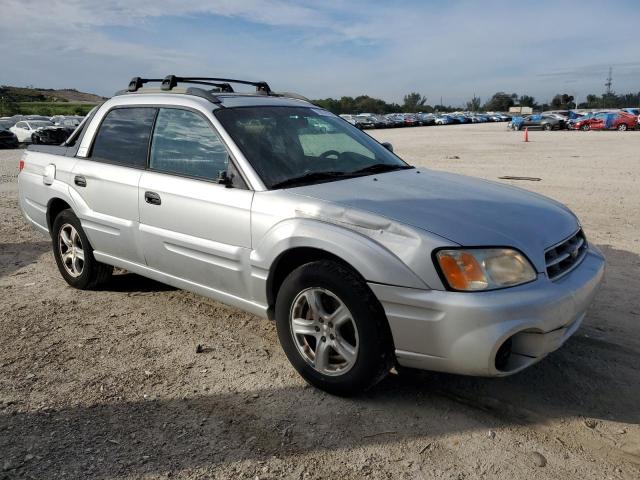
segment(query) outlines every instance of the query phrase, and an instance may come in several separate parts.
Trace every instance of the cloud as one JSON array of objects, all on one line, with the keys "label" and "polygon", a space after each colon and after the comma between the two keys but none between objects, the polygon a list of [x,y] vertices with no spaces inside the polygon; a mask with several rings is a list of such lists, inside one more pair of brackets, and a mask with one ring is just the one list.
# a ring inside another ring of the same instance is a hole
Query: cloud
[{"label": "cloud", "polygon": [[[236,75],[269,80],[277,89],[298,91],[313,98],[365,93],[397,101],[408,91],[419,91],[435,102],[441,95],[447,103],[460,104],[475,94],[485,98],[500,90],[531,94],[543,100],[570,86],[576,96],[600,91],[610,64],[614,67],[614,84],[617,92],[639,90],[636,42],[620,40],[622,34],[634,38],[640,14],[633,1],[619,0],[615,9],[599,2],[587,0],[564,2],[541,1],[525,5],[506,1],[406,2],[363,1],[205,0],[100,0],[2,0],[3,24],[0,34],[0,42],[4,47],[0,83],[77,88],[107,94],[124,86],[132,75],[201,74]],[[601,25],[617,25],[611,33]]]}]

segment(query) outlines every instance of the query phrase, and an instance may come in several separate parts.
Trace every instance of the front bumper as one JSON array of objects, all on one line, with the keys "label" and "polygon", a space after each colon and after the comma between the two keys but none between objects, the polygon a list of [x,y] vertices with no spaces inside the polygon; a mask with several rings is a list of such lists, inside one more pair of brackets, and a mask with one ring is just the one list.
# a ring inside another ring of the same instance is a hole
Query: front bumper
[{"label": "front bumper", "polygon": [[[478,376],[503,376],[515,373],[535,363],[562,345],[579,327],[604,275],[605,261],[600,251],[591,245],[582,263],[563,278],[552,282],[542,273],[536,281],[521,286],[489,292],[455,292],[435,290],[422,290],[369,283],[370,287],[383,306],[392,332],[398,363],[407,367]],[[496,355],[505,342],[511,345],[509,359],[496,367]]]}]

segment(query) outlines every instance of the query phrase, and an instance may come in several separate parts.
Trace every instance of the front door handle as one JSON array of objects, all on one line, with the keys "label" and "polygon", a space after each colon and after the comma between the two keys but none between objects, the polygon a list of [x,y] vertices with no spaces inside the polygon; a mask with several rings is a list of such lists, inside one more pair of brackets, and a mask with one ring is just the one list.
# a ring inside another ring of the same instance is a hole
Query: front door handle
[{"label": "front door handle", "polygon": [[159,195],[157,193],[149,191],[145,191],[145,201],[150,204],[155,205],[160,205],[161,203],[161,199]]},{"label": "front door handle", "polygon": [[86,179],[84,176],[80,175],[76,175],[74,178],[74,182],[77,186],[82,187],[86,187],[87,184]]}]

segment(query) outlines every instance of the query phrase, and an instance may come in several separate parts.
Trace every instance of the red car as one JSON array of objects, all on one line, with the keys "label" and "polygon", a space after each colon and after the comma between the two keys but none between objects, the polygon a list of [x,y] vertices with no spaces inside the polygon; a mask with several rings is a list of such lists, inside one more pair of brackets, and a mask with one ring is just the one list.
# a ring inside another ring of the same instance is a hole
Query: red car
[{"label": "red car", "polygon": [[635,129],[637,124],[637,120],[635,116],[624,112],[608,113],[602,112],[588,118],[577,120],[573,125],[572,129],[589,130],[600,130],[613,129],[622,131]]}]

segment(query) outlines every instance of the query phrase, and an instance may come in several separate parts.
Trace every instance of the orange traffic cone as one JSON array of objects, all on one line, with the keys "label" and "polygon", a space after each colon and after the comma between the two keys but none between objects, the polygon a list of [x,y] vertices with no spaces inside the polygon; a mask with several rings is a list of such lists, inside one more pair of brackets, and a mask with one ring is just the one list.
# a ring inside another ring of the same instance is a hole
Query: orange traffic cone
[{"label": "orange traffic cone", "polygon": [[529,141],[528,138],[528,127],[525,127],[524,134],[524,142],[528,142]]}]

